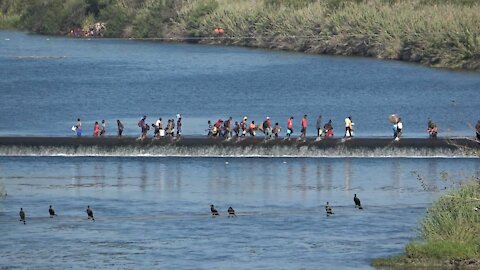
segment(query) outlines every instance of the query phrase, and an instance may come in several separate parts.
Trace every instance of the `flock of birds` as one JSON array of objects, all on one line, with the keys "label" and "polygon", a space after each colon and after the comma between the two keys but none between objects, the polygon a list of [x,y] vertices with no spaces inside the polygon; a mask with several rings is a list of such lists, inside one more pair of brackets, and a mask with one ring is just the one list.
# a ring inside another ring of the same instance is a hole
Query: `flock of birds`
[{"label": "flock of birds", "polygon": [[[89,207],[91,206],[87,206],[86,211],[87,215],[87,219],[90,220],[95,221],[94,215],[93,214],[93,210]],[[23,222],[23,224],[26,224],[26,216],[25,212],[22,207],[21,209],[20,207],[19,217],[20,215],[20,222]],[[325,208],[327,216],[333,215],[334,213],[332,208],[329,203],[328,201],[325,206]],[[210,209],[212,217],[218,216],[220,215],[218,211],[213,204],[210,204]],[[354,198],[355,208],[362,209],[363,209],[361,205],[360,199],[358,198],[356,194],[354,194]],[[228,218],[233,217],[237,217],[235,213],[235,210],[230,206],[227,211],[228,213]],[[48,211],[49,211],[50,218],[57,216],[55,211],[50,204]]]},{"label": "flock of birds", "polygon": [[[213,217],[218,216],[220,215],[218,211],[214,206],[213,204],[211,205],[210,206],[211,213]],[[227,211],[228,213],[228,218],[232,217],[236,217],[235,210],[230,206]]]},{"label": "flock of birds", "polygon": [[[93,210],[89,207],[91,206],[87,206],[86,212],[87,214],[87,218],[90,220],[95,221],[95,219],[93,215]],[[19,211],[20,220],[18,220],[24,224],[26,224],[26,215],[24,210],[22,209],[24,208],[20,208],[20,213]],[[53,207],[50,205],[48,210],[49,212],[50,218],[57,216],[57,215]]]},{"label": "flock of birds", "polygon": [[[327,216],[333,215],[334,213],[332,208],[329,203],[330,202],[326,202],[325,209]],[[355,208],[362,209],[361,202],[359,198],[358,198],[356,194],[354,194],[354,198],[353,199],[355,204]],[[211,205],[210,206],[211,214],[213,217],[218,216],[220,215],[218,211],[214,206],[213,204]],[[236,217],[235,210],[231,207],[229,207],[227,211],[228,213],[228,217]]]}]

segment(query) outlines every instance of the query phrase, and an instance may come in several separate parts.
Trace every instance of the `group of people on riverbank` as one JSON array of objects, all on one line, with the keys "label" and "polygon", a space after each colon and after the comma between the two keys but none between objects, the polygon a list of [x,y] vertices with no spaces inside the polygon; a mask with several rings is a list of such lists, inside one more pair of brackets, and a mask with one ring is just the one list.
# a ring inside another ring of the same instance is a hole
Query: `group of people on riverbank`
[{"label": "group of people on riverbank", "polygon": [[[265,140],[275,139],[279,138],[282,128],[277,121],[273,126],[271,120],[268,116],[259,125],[253,120],[249,122],[248,117],[244,116],[240,121],[234,121],[231,116],[227,120],[219,119],[214,123],[208,119],[207,137],[222,137],[226,138],[251,136],[252,137],[258,136],[259,132],[264,134]],[[153,138],[156,139],[163,137],[180,137],[182,132],[182,118],[181,114],[177,114],[177,120],[173,119],[168,119],[165,126],[161,117],[157,119],[154,123],[148,124],[146,115],[143,116],[138,123],[141,132],[138,139],[143,140],[147,139],[150,125],[154,131]],[[322,126],[322,115],[319,115],[316,121],[316,140],[334,137],[334,130],[332,120],[330,120]],[[389,117],[389,121],[393,124],[393,136],[395,141],[399,141],[403,133],[404,124],[401,117],[394,114]],[[93,137],[104,137],[106,134],[106,121],[102,119],[101,123],[95,121],[93,129]],[[350,115],[344,119],[345,125],[345,129],[344,138],[350,138],[354,137],[354,123]],[[437,138],[438,132],[438,125],[429,118],[427,125],[427,132],[430,138]],[[301,128],[298,140],[305,140],[308,126],[307,115],[305,114],[302,118],[300,124]],[[285,140],[290,140],[294,132],[293,125],[294,116],[290,116],[286,122],[286,129]],[[82,137],[82,123],[79,117],[76,123],[72,128],[78,137]],[[119,120],[117,120],[117,136],[121,137],[124,130],[124,124]],[[476,139],[480,141],[480,119],[475,126],[476,135]]]}]

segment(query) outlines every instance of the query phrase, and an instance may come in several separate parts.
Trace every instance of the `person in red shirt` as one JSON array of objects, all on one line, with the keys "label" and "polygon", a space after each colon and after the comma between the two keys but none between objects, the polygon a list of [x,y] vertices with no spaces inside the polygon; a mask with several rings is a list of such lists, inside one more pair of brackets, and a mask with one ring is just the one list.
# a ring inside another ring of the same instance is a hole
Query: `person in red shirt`
[{"label": "person in red shirt", "polygon": [[94,125],[94,129],[93,134],[94,137],[98,137],[99,133],[99,123],[96,121]]},{"label": "person in red shirt", "polygon": [[307,116],[306,113],[302,119],[301,124],[302,130],[301,128],[301,133],[300,138],[303,138],[305,141],[306,137],[307,123]]},{"label": "person in red shirt", "polygon": [[291,135],[293,132],[293,119],[294,119],[292,115],[291,117],[287,119],[287,124],[286,139],[290,140]]}]

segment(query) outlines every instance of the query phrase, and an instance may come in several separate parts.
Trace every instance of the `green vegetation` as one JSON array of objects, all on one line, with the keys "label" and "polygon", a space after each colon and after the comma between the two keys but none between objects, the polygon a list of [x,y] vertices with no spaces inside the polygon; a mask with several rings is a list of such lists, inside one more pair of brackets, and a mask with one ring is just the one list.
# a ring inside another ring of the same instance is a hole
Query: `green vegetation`
[{"label": "green vegetation", "polygon": [[452,267],[480,267],[480,210],[475,210],[476,207],[480,207],[480,178],[474,178],[472,181],[455,189],[439,198],[428,210],[427,214],[420,225],[421,240],[412,242],[406,246],[404,255],[385,259],[378,259],[373,262],[372,266],[391,266],[402,267],[406,265],[415,266],[430,266],[434,265]]},{"label": "green vegetation", "polygon": [[[418,62],[429,66],[476,70],[480,69],[480,1],[474,0],[235,0],[32,0],[28,1],[4,0],[0,3],[0,28],[18,28],[44,34],[63,34],[74,28],[86,28],[96,22],[106,23],[106,37],[164,38],[168,40],[244,46],[297,51],[318,54],[353,55]],[[212,30],[216,27],[222,27],[225,31],[221,38],[210,39],[217,36]]]}]

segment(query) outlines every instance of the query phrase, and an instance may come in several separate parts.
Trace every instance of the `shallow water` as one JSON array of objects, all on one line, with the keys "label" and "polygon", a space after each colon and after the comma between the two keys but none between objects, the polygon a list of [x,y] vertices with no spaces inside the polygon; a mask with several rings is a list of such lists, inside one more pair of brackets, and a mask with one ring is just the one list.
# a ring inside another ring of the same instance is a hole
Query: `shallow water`
[{"label": "shallow water", "polygon": [[[373,258],[400,253],[407,242],[416,236],[417,222],[431,201],[440,195],[445,187],[450,188],[451,183],[441,180],[441,174],[447,172],[452,179],[462,179],[473,172],[479,173],[480,164],[477,159],[332,158],[194,158],[34,157],[0,157],[0,171],[8,196],[1,200],[0,223],[2,230],[0,268],[27,265],[31,268],[76,269],[91,268],[148,268],[154,266],[182,269],[366,269]],[[361,198],[364,210],[355,210],[352,199],[355,192]],[[335,214],[327,219],[323,206],[327,200],[332,204]],[[18,222],[18,211],[22,206],[27,214],[27,226]],[[87,221],[85,211],[87,205],[93,207],[96,222]],[[222,214],[216,218],[209,217],[209,206],[212,202]],[[226,208],[235,207],[238,218],[227,218]],[[48,207],[52,203],[59,217],[48,218]],[[418,173],[428,188],[424,190],[416,177]]]}]

